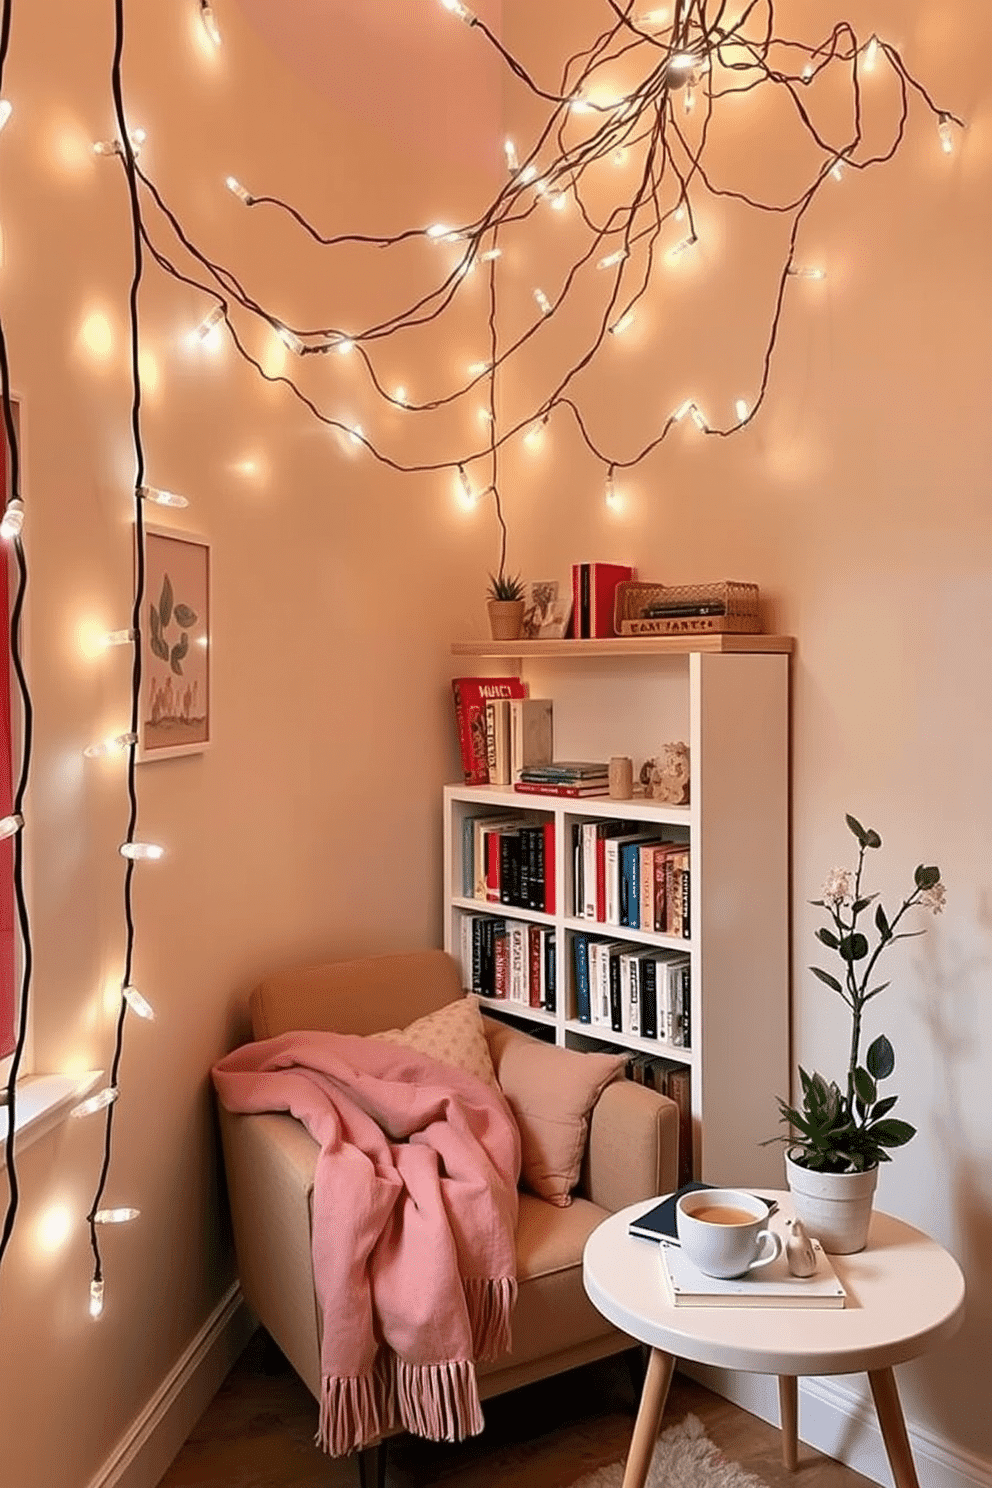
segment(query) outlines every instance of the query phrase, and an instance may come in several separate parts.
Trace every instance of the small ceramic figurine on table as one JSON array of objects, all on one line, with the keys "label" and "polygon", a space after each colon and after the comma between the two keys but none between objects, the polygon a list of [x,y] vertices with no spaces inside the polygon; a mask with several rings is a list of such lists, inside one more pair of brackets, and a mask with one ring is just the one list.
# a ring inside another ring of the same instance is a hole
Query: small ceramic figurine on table
[{"label": "small ceramic figurine on table", "polygon": [[803,1278],[813,1276],[817,1269],[817,1259],[813,1245],[801,1221],[793,1218],[789,1223],[789,1233],[785,1247],[785,1253],[790,1273],[794,1276]]}]

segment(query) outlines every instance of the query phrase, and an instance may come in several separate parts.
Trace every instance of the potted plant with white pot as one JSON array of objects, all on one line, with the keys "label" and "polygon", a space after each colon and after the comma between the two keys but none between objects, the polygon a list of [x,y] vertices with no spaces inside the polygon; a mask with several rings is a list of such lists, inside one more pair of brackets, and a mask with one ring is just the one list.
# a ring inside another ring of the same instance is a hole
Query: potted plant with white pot
[{"label": "potted plant with white pot", "polygon": [[[801,1104],[796,1108],[779,1096],[780,1117],[792,1130],[780,1140],[786,1144],[786,1175],[797,1216],[828,1253],[848,1254],[865,1248],[879,1164],[890,1160],[889,1150],[903,1146],[916,1134],[912,1125],[891,1115],[898,1096],[879,1094],[879,1084],[895,1070],[895,1054],[890,1040],[882,1033],[871,1042],[861,1059],[862,1022],[866,1006],[890,985],[875,980],[880,955],[895,942],[924,932],[899,928],[914,908],[940,913],[946,896],[937,866],[916,867],[913,888],[894,914],[888,915],[876,893],[866,894],[863,881],[866,853],[881,848],[881,837],[848,814],[845,821],[859,844],[856,868],[834,868],[828,875],[820,899],[811,902],[828,913],[831,923],[816,930],[818,942],[836,953],[842,966],[839,975],[815,966],[809,970],[847,1004],[851,1020],[850,1050],[844,1086],[800,1068]],[[862,919],[871,911],[872,931]]]}]

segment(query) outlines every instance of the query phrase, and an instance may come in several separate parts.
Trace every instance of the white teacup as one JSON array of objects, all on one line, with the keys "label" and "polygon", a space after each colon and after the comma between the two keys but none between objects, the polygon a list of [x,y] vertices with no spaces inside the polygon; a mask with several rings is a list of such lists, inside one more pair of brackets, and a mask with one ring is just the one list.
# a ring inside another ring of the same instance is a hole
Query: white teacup
[{"label": "white teacup", "polygon": [[684,1253],[698,1270],[709,1276],[722,1279],[734,1278],[771,1263],[783,1252],[782,1236],[767,1227],[768,1208],[764,1201],[746,1192],[728,1189],[697,1190],[682,1196],[676,1205],[676,1230]]}]

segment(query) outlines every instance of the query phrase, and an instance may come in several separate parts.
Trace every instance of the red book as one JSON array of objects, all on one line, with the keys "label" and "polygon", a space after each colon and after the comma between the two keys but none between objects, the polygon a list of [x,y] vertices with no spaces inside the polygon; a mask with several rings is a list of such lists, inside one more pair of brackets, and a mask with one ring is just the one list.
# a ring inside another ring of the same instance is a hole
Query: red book
[{"label": "red book", "polygon": [[634,578],[634,569],[628,565],[604,563],[573,564],[573,599],[574,633],[579,638],[611,637],[617,634],[614,623],[614,606],[616,589],[619,583]]},{"label": "red book", "polygon": [[541,956],[542,950],[541,927],[532,924],[528,926],[529,973],[528,982],[529,1005],[535,1007],[541,1007]]},{"label": "red book", "polygon": [[503,698],[519,698],[527,696],[527,684],[518,677],[462,677],[452,679],[452,685],[464,780],[465,784],[485,784],[489,783],[485,722],[485,705],[487,700]]},{"label": "red book", "polygon": [[513,789],[520,793],[567,797],[574,798],[594,796],[604,797],[608,795],[608,781],[589,783],[581,785],[557,785],[549,783],[523,781],[514,783]]},{"label": "red book", "polygon": [[507,936],[504,932],[495,935],[493,948],[494,960],[494,997],[503,1000],[507,999],[508,987],[509,952]]},{"label": "red book", "polygon": [[551,915],[555,914],[555,845],[554,822],[550,820],[544,823],[544,912]]}]

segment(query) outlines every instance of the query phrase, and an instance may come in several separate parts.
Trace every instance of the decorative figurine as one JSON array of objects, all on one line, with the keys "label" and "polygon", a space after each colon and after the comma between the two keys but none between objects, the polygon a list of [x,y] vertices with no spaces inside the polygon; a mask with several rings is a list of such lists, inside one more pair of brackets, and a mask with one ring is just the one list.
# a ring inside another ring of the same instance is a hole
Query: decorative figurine
[{"label": "decorative figurine", "polygon": [[785,1247],[785,1253],[790,1273],[794,1276],[804,1278],[813,1276],[817,1269],[817,1257],[812,1243],[800,1219],[792,1219],[789,1223],[789,1233]]},{"label": "decorative figurine", "polygon": [[658,801],[669,804],[686,804],[689,800],[689,749],[684,742],[664,744],[662,757],[646,760],[640,772],[640,779],[646,788],[646,794]]}]

